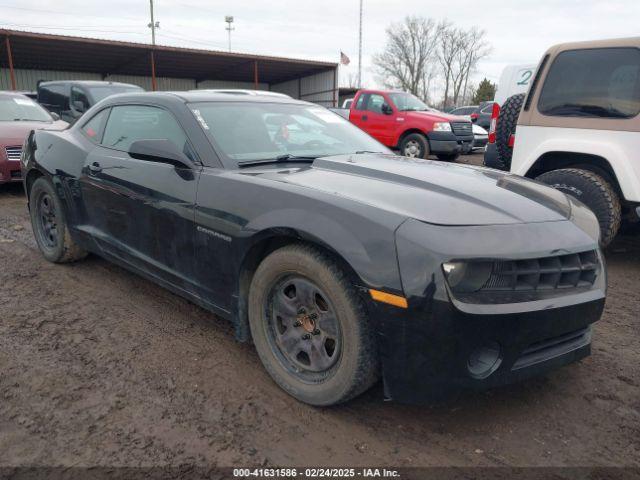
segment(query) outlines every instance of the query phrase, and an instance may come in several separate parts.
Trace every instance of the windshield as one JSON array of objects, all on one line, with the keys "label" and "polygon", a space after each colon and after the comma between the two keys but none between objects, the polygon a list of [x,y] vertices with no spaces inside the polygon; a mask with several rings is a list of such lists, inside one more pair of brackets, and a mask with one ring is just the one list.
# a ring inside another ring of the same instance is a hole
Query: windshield
[{"label": "windshield", "polygon": [[413,95],[408,93],[390,93],[389,96],[391,100],[399,111],[429,111],[432,109],[422,101]]},{"label": "windshield", "polygon": [[95,102],[96,103],[112,95],[124,93],[132,93],[144,91],[142,88],[135,86],[120,86],[108,85],[110,86],[89,87],[88,89]]},{"label": "windshield", "polygon": [[0,121],[27,121],[52,122],[52,118],[48,112],[34,101],[26,97],[12,96],[0,96]]},{"label": "windshield", "polygon": [[320,106],[294,104],[229,102],[209,102],[190,104],[190,108],[206,133],[227,158],[236,163],[261,160],[275,160],[287,155],[294,157],[318,157],[367,151],[374,152],[391,153],[388,149],[365,133],[338,115]]}]

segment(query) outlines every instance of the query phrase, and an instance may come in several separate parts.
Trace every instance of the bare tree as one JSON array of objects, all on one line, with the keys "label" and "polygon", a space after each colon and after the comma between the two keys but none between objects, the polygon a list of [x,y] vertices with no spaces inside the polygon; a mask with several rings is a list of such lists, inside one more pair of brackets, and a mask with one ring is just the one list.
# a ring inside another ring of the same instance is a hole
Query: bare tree
[{"label": "bare tree", "polygon": [[415,16],[407,16],[403,22],[391,24],[386,30],[387,41],[383,52],[374,56],[373,61],[382,80],[387,88],[398,88],[424,98],[428,96],[428,92],[433,75],[431,71],[437,47],[437,40],[439,36],[439,27],[434,20]]},{"label": "bare tree", "polygon": [[443,104],[445,107],[457,104],[462,98],[467,96],[467,89],[470,76],[475,70],[479,61],[489,55],[491,49],[484,39],[485,32],[476,27],[466,30],[456,27],[446,20],[441,24],[439,41],[438,56],[445,80],[445,87]]}]

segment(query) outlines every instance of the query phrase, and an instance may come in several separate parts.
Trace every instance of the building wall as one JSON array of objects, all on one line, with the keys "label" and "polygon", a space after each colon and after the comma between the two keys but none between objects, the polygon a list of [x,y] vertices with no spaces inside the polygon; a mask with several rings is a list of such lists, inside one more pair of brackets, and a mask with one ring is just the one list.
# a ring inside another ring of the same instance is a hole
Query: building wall
[{"label": "building wall", "polygon": [[[258,88],[264,90],[270,90],[287,94],[294,98],[321,104],[328,107],[333,106],[337,100],[337,94],[334,90],[335,85],[334,71],[328,71],[276,84],[259,83]],[[51,81],[56,80],[103,80],[102,75],[93,73],[40,70],[15,69],[17,89],[27,91],[35,91],[39,80]],[[207,80],[197,83],[192,79],[156,77],[158,90],[169,91],[180,91],[196,89],[215,89],[224,88],[255,89],[254,82]],[[152,89],[151,77],[147,76],[119,75],[109,75],[104,80],[134,84],[148,90]],[[0,68],[0,90],[11,90],[11,84],[9,70],[5,68]]]},{"label": "building wall", "polygon": [[[212,80],[205,80],[200,82],[193,88],[202,89],[256,89],[253,82],[228,81]],[[258,83],[258,90],[269,90],[269,85],[266,83]]]},{"label": "building wall", "polygon": [[[102,80],[101,75],[92,73],[55,71],[51,70],[38,70],[14,69],[16,79],[17,89],[27,91],[35,91],[39,80],[44,80],[48,81],[73,79],[78,80]],[[0,90],[11,90],[11,83],[9,69],[5,68],[0,68]]]},{"label": "building wall", "polygon": [[[195,80],[191,79],[177,78],[157,77],[156,80],[158,90],[165,91],[180,91],[191,90],[196,88]],[[103,80],[133,84],[141,87],[148,91],[152,91],[152,80],[150,76],[117,75],[109,75]]]},{"label": "building wall", "polygon": [[289,81],[271,85],[271,90],[289,95],[292,97],[311,102],[318,103],[324,106],[329,107],[336,106],[337,100],[337,93],[335,90],[337,83],[337,71],[331,70]]}]

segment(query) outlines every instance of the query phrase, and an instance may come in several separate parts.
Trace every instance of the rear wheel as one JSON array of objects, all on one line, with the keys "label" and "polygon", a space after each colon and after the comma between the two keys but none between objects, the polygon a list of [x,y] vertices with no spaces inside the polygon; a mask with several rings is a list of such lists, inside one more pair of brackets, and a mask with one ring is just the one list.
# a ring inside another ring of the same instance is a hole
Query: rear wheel
[{"label": "rear wheel", "polygon": [[421,158],[426,159],[430,153],[428,141],[424,135],[417,133],[412,133],[403,138],[400,144],[400,151],[402,155],[412,158]]},{"label": "rear wheel", "polygon": [[498,154],[498,163],[497,167],[504,170],[510,170],[512,157],[513,149],[509,144],[509,140],[511,135],[515,134],[518,118],[525,98],[525,94],[518,94],[512,96],[507,99],[501,108],[496,126],[496,147]]},{"label": "rear wheel", "polygon": [[377,380],[378,368],[375,341],[360,298],[354,287],[340,267],[327,255],[310,246],[294,245],[282,248],[269,255],[259,266],[252,281],[249,296],[249,315],[252,338],[262,362],[271,376],[283,389],[296,398],[312,405],[325,406],[347,401],[369,388]]},{"label": "rear wheel", "polygon": [[604,248],[611,242],[619,230],[621,222],[621,205],[617,194],[611,184],[599,175],[587,170],[570,168],[550,171],[540,175],[536,179],[580,200],[592,210],[599,221],[601,233],[601,244]]},{"label": "rear wheel", "polygon": [[29,194],[29,202],[31,222],[35,238],[39,248],[45,258],[53,263],[63,263],[75,261],[83,258],[88,254],[74,242],[70,235],[62,205],[51,183],[46,178],[42,177],[34,181]]}]

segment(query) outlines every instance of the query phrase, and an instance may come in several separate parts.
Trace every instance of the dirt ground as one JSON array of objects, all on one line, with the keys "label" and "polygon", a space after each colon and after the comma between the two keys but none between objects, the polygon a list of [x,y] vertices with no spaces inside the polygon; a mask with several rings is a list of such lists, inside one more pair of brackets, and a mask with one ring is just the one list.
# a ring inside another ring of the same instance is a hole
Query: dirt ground
[{"label": "dirt ground", "polygon": [[640,233],[623,234],[607,252],[610,287],[605,314],[595,329],[592,357],[527,383],[482,393],[473,393],[452,403],[430,407],[406,406],[383,402],[379,386],[354,401],[336,408],[318,409],[300,404],[280,390],[268,377],[251,346],[237,343],[229,324],[173,294],[99,258],[64,266],[48,264],[36,250],[20,186],[0,188],[0,466],[41,465],[88,466],[148,466],[189,464],[215,466],[302,465],[401,466],[640,466]]}]

